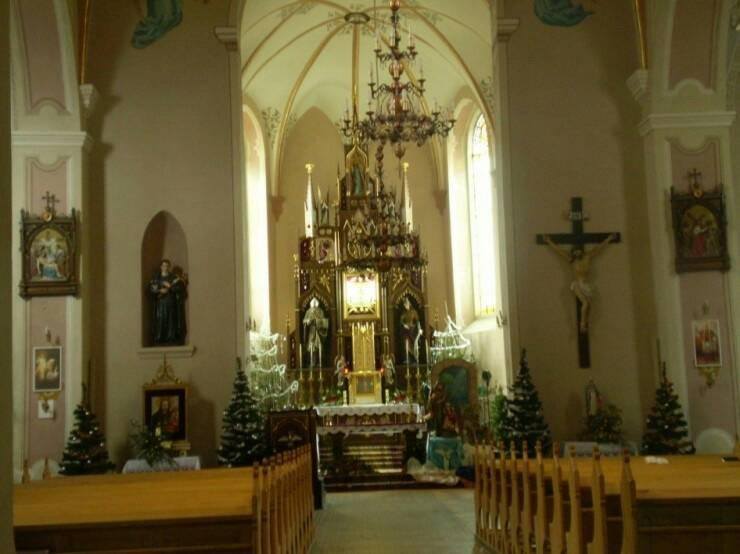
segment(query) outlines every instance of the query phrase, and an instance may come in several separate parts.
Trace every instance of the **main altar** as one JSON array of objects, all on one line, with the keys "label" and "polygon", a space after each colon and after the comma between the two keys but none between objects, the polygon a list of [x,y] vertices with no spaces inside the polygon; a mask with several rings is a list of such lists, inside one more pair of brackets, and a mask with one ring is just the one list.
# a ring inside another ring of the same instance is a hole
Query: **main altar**
[{"label": "main altar", "polygon": [[423,417],[428,388],[430,354],[426,281],[427,261],[422,251],[419,236],[413,225],[413,211],[408,188],[408,164],[404,164],[398,188],[386,187],[380,174],[371,175],[367,148],[355,137],[345,150],[345,170],[337,175],[334,202],[313,183],[313,166],[308,163],[305,211],[305,233],[299,240],[299,252],[295,256],[296,326],[289,334],[289,358],[291,368],[300,385],[298,402],[306,406],[315,406],[318,412],[317,433],[324,438],[322,452],[329,460],[339,458],[338,442],[346,451],[378,462],[372,471],[403,474],[403,464],[414,447],[412,437],[421,438],[426,428]]}]

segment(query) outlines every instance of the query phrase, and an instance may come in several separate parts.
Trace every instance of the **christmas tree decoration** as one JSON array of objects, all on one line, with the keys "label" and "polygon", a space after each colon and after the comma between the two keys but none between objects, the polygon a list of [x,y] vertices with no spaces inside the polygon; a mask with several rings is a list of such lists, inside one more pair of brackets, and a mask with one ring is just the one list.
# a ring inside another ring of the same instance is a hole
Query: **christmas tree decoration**
[{"label": "christmas tree decoration", "polygon": [[677,395],[674,390],[673,384],[667,377],[665,364],[663,364],[659,386],[656,392],[656,402],[646,420],[646,430],[644,434],[641,449],[642,454],[649,455],[693,454],[695,449],[692,443],[688,438],[688,427]]},{"label": "christmas tree decoration", "polygon": [[218,452],[218,464],[230,467],[250,466],[253,462],[261,460],[266,453],[265,423],[259,400],[250,388],[248,378],[241,365],[241,361],[237,357],[237,365],[231,400],[223,414],[221,440]]},{"label": "christmas tree decoration", "polygon": [[111,471],[115,468],[114,464],[110,461],[103,434],[100,429],[96,416],[88,409],[84,403],[79,403],[74,411],[75,425],[70,434],[63,455],[59,473],[66,476],[77,475],[102,474]]},{"label": "christmas tree decoration", "polygon": [[547,450],[552,442],[549,428],[544,419],[541,402],[531,377],[526,357],[526,349],[522,351],[519,371],[510,390],[510,395],[506,402],[507,408],[506,415],[501,425],[500,432],[507,444],[512,441],[520,451],[525,441],[530,454],[534,455],[534,445],[540,440],[543,450]]},{"label": "christmas tree decoration", "polygon": [[300,387],[298,381],[288,381],[286,374],[286,365],[277,362],[280,347],[284,342],[284,337],[278,333],[272,334],[263,329],[260,333],[253,330],[249,330],[250,344],[250,355],[249,374],[252,380],[254,394],[259,401],[263,410],[267,411],[288,409],[293,405],[293,397]]},{"label": "christmas tree decoration", "polygon": [[163,465],[174,466],[175,462],[169,453],[168,448],[172,445],[171,441],[167,441],[165,437],[162,433],[161,427],[150,428],[149,426],[140,424],[135,421],[130,421],[134,431],[130,436],[136,458],[145,460],[149,466],[153,468],[157,465]]},{"label": "christmas tree decoration", "polygon": [[473,358],[471,350],[471,342],[462,333],[461,327],[455,324],[448,313],[447,318],[447,327],[442,331],[434,331],[432,336],[431,359],[433,365],[445,360],[454,359],[462,359],[473,363]]}]

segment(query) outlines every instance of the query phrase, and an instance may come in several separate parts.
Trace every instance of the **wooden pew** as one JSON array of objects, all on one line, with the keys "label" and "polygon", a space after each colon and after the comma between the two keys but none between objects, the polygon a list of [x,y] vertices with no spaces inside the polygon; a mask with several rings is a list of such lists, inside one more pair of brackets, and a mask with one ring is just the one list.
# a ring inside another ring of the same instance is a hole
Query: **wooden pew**
[{"label": "wooden pew", "polygon": [[[19,549],[33,551],[46,550],[57,553],[69,552],[124,553],[185,552],[283,554],[305,554],[309,552],[314,535],[313,498],[310,451],[306,446],[247,468],[206,470],[195,472],[67,477],[16,486],[16,543]],[[106,498],[106,503],[100,506],[100,498]]]}]

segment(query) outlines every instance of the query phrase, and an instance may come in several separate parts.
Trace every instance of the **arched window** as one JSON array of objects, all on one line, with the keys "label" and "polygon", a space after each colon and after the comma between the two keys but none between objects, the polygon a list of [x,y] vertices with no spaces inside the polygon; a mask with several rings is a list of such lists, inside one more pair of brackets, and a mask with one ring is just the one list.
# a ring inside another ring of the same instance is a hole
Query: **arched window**
[{"label": "arched window", "polygon": [[484,116],[480,114],[474,121],[470,134],[468,153],[468,192],[471,254],[476,317],[494,315],[497,301],[498,277],[496,265],[496,245],[494,195],[493,191],[495,168],[495,163],[491,155],[488,127]]}]

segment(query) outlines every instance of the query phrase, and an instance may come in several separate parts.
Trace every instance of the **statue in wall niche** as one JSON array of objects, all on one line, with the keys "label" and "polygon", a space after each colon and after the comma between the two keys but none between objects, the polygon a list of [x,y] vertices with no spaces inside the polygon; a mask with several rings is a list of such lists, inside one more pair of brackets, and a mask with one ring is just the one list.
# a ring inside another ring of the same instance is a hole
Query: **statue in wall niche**
[{"label": "statue in wall niche", "polygon": [[153,345],[184,345],[187,332],[185,302],[187,295],[187,278],[178,267],[174,269],[170,260],[163,259],[158,270],[148,284],[148,291],[153,300],[151,327],[151,340]]}]

